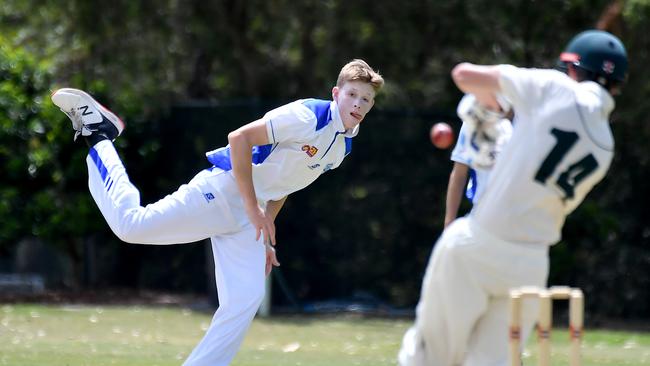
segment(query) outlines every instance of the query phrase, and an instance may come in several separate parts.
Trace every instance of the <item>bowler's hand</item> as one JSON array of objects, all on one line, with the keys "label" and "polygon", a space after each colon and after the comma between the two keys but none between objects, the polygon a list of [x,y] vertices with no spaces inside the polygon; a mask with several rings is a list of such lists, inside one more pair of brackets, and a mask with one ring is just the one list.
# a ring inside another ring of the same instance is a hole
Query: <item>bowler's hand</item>
[{"label": "bowler's hand", "polygon": [[265,213],[265,212],[260,206],[256,204],[253,208],[247,209],[247,214],[251,223],[256,229],[256,240],[260,240],[259,239],[262,234],[264,239],[265,244],[276,245],[275,234],[275,227],[273,218]]},{"label": "bowler's hand", "polygon": [[265,244],[266,250],[266,256],[265,275],[267,276],[269,275],[271,271],[273,266],[280,266],[280,264],[277,259],[276,254],[275,248],[267,244]]}]

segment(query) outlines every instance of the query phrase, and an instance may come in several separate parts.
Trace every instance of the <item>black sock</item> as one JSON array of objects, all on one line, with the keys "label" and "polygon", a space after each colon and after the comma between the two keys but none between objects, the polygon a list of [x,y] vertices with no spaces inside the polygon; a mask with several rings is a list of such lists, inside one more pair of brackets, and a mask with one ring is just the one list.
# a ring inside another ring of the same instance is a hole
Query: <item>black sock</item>
[{"label": "black sock", "polygon": [[84,139],[89,147],[93,147],[94,146],[99,142],[104,140],[108,140],[108,137],[103,134],[99,133],[93,133],[89,136],[84,137]]}]

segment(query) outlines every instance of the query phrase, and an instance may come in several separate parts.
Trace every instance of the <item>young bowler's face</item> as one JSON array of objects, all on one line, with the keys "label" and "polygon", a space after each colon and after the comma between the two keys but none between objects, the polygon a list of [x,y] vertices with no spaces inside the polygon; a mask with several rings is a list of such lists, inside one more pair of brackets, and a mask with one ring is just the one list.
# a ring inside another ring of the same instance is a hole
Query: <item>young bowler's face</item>
[{"label": "young bowler's face", "polygon": [[337,86],[333,88],[332,93],[333,98],[337,103],[342,121],[346,129],[352,129],[361,123],[365,116],[370,110],[374,104],[374,100],[375,92],[371,85],[360,81],[350,81],[345,83],[341,88]]}]

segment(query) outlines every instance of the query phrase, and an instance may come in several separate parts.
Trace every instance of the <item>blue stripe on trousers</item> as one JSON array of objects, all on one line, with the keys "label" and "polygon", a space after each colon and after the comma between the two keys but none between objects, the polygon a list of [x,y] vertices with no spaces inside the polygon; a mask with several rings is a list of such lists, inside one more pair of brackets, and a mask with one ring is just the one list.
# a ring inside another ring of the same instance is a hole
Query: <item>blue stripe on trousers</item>
[{"label": "blue stripe on trousers", "polygon": [[[103,181],[106,187],[106,185],[108,178],[108,171],[104,164],[99,156],[98,152],[93,148],[90,148],[89,154],[91,158],[96,166],[101,176]],[[112,181],[107,190],[108,191],[112,185]]]}]

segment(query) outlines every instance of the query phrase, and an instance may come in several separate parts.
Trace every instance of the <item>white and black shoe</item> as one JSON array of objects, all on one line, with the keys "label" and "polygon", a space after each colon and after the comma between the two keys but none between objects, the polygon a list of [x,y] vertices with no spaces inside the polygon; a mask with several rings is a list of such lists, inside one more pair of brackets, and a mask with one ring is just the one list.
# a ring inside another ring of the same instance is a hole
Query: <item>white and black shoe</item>
[{"label": "white and black shoe", "polygon": [[113,140],[122,133],[125,127],[124,122],[112,112],[100,104],[87,93],[79,89],[67,88],[63,88],[54,92],[51,97],[53,103],[57,106],[71,119],[73,128],[75,130],[74,141],[79,136],[85,137],[87,142],[91,146],[104,139]]}]

